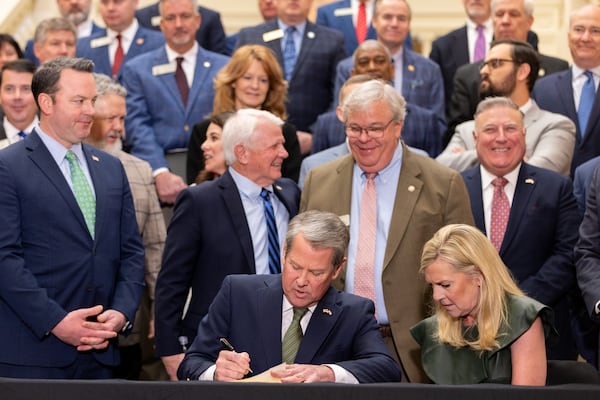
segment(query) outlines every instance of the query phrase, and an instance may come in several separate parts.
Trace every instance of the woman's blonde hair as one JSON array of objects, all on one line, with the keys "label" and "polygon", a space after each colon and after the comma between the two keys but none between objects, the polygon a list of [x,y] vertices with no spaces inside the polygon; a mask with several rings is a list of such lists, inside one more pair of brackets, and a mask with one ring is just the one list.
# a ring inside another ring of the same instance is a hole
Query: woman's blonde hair
[{"label": "woman's blonde hair", "polygon": [[283,119],[286,117],[285,104],[287,93],[287,84],[284,79],[281,68],[273,52],[267,47],[260,45],[246,45],[237,49],[233,54],[230,60],[216,75],[214,84],[215,92],[213,107],[213,113],[217,114],[229,111],[236,111],[235,106],[235,90],[232,85],[244,75],[254,60],[260,62],[268,77],[269,87],[265,100],[261,107],[262,110],[268,111]]},{"label": "woman's blonde hair", "polygon": [[470,346],[474,350],[487,351],[499,347],[498,338],[499,330],[502,325],[508,325],[507,306],[507,294],[524,296],[523,292],[519,289],[510,272],[501,259],[498,253],[486,236],[478,229],[469,225],[453,224],[441,228],[425,245],[422,254],[420,272],[424,273],[428,266],[438,259],[450,264],[459,272],[472,276],[481,276],[481,285],[476,322],[479,334],[478,338],[471,341],[464,338],[463,331],[464,327],[461,319],[450,316],[440,304],[436,304],[436,312],[438,319],[438,340],[456,347]]}]

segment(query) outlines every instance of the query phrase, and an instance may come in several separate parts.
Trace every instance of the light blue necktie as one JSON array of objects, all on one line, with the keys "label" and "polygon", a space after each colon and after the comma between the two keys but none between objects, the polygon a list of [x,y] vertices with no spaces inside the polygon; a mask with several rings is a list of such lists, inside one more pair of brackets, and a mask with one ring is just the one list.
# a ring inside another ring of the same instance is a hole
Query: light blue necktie
[{"label": "light blue necktie", "polygon": [[96,201],[89,183],[84,174],[78,162],[77,157],[73,151],[69,150],[65,156],[69,164],[71,179],[75,196],[78,204],[81,210],[92,238],[94,238],[95,232],[96,206]]},{"label": "light blue necktie", "polygon": [[584,72],[584,74],[587,78],[587,79],[582,88],[578,111],[577,111],[581,137],[583,138],[585,134],[589,117],[590,116],[595,97],[595,86],[594,82],[593,73],[589,70]]},{"label": "light blue necktie", "polygon": [[290,81],[292,74],[296,61],[297,55],[293,38],[293,35],[297,28],[291,26],[285,29],[285,37],[283,53],[284,64],[284,68],[285,80]]},{"label": "light blue necktie", "polygon": [[263,200],[264,214],[267,225],[267,233],[268,239],[267,243],[268,255],[268,260],[269,270],[271,274],[277,274],[281,272],[280,261],[280,251],[279,240],[275,216],[273,206],[270,197],[270,192],[263,188],[260,195]]}]

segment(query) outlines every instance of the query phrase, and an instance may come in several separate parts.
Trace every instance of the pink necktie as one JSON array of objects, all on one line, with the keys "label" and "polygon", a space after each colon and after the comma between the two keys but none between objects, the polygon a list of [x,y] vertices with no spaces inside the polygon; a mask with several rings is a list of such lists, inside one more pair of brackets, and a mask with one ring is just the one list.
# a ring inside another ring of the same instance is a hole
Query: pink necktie
[{"label": "pink necktie", "polygon": [[360,207],[360,213],[359,230],[354,277],[354,294],[370,299],[375,302],[375,285],[374,268],[377,220],[376,187],[374,179],[377,173],[365,173],[367,180],[363,189]]},{"label": "pink necktie", "polygon": [[355,31],[356,29],[356,35],[358,43],[361,44],[366,38],[367,33],[366,12],[366,7],[364,2],[361,2],[359,6],[357,17],[356,26]]},{"label": "pink necktie", "polygon": [[477,32],[477,35],[475,43],[474,50],[473,62],[475,62],[484,59],[486,52],[485,37],[483,33],[484,26],[479,24],[476,28]]},{"label": "pink necktie", "polygon": [[500,250],[508,221],[510,210],[510,205],[504,189],[505,185],[509,182],[503,177],[497,177],[491,182],[494,187],[494,192],[492,201],[491,220],[491,229],[490,233],[491,237],[491,242],[499,252]]},{"label": "pink necktie", "polygon": [[112,69],[112,73],[113,79],[116,79],[124,58],[124,53],[122,45],[122,38],[121,34],[116,35],[117,43],[117,47],[115,52],[113,64]]}]

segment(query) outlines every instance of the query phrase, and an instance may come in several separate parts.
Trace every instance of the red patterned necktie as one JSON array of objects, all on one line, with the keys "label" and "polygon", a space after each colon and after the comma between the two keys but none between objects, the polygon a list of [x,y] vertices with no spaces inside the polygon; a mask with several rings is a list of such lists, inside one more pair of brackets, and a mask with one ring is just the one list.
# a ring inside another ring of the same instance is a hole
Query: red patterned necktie
[{"label": "red patterned necktie", "polygon": [[364,2],[361,2],[359,6],[357,17],[356,26],[355,31],[356,29],[356,35],[358,43],[361,44],[366,38],[367,33],[366,12],[366,7]]},{"label": "red patterned necktie", "polygon": [[497,177],[491,182],[494,187],[494,192],[492,201],[491,218],[491,225],[490,238],[492,243],[498,252],[500,250],[508,221],[510,210],[510,204],[503,187],[509,182],[503,177]]},{"label": "red patterned necktie", "polygon": [[377,220],[376,187],[374,179],[377,173],[365,173],[367,180],[363,188],[360,211],[359,231],[354,276],[354,294],[370,299],[375,303],[375,268],[374,270]]},{"label": "red patterned necktie", "polygon": [[182,67],[182,63],[184,59],[183,57],[177,57],[176,59],[177,65],[176,69],[175,76],[176,83],[182,99],[184,108],[187,104],[189,93],[189,87],[185,73]]},{"label": "red patterned necktie", "polygon": [[116,35],[117,43],[117,47],[115,51],[114,59],[112,69],[112,73],[113,79],[116,79],[124,58],[124,53],[122,45],[122,38],[121,34]]}]

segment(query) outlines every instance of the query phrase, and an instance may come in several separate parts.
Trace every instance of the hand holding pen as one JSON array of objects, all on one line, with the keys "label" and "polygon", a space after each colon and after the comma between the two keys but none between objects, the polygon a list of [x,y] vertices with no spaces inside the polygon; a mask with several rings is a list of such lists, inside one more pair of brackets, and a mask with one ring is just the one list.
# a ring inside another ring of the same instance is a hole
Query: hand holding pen
[{"label": "hand holding pen", "polygon": [[247,352],[237,353],[229,341],[225,338],[221,338],[220,341],[226,350],[220,352],[216,361],[216,367],[214,375],[214,380],[221,381],[228,381],[237,380],[242,378],[249,373],[254,373],[250,367],[250,358]]}]

